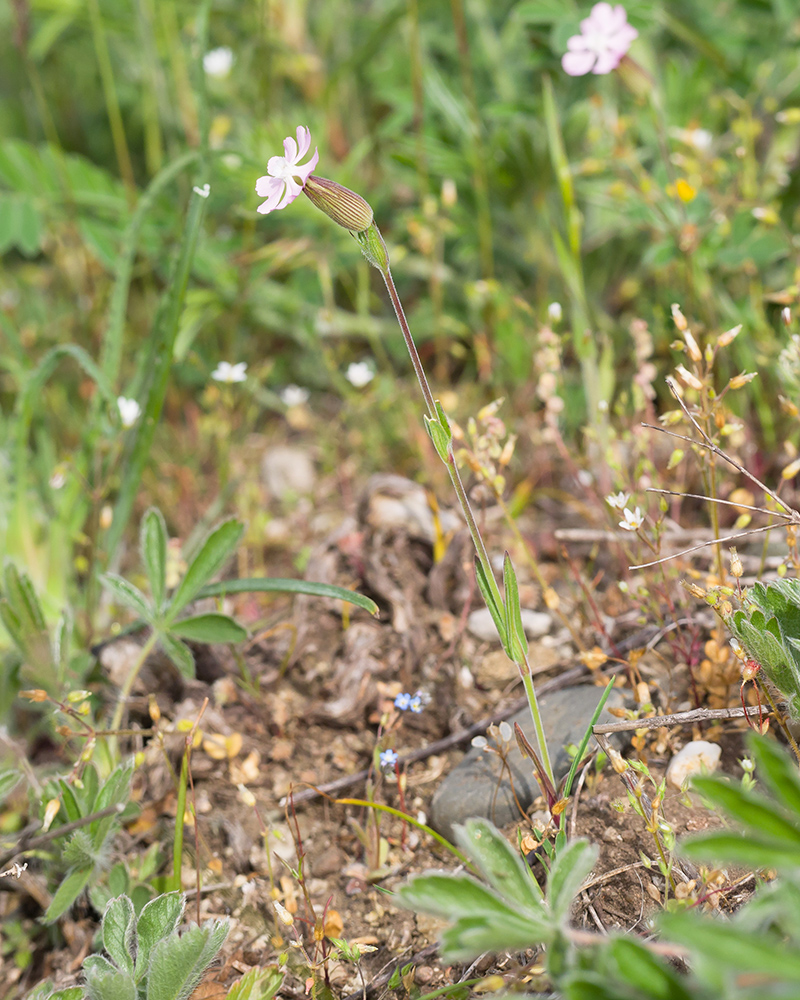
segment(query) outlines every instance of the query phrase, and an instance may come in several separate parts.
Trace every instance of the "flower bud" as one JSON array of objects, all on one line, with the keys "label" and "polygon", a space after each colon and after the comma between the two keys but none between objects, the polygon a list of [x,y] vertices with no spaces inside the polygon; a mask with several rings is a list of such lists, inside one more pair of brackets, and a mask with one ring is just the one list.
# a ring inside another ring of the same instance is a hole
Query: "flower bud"
[{"label": "flower bud", "polygon": [[738,323],[738,325],[721,334],[717,341],[717,347],[723,347],[728,346],[738,335],[742,329],[742,325]]},{"label": "flower bud", "polygon": [[303,190],[313,204],[339,225],[352,232],[357,233],[369,229],[373,221],[373,211],[363,197],[335,182],[312,174],[307,180]]}]

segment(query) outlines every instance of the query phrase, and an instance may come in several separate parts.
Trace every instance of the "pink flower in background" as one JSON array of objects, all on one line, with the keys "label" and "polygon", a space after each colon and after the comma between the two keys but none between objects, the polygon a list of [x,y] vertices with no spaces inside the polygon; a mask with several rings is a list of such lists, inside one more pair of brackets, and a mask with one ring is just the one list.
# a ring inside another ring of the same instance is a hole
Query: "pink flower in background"
[{"label": "pink flower in background", "polygon": [[299,163],[309,151],[311,140],[310,129],[298,125],[296,133],[298,140],[288,136],[284,141],[284,156],[272,156],[268,162],[268,174],[259,178],[256,184],[256,191],[259,197],[268,199],[256,209],[259,213],[266,214],[286,207],[299,196],[318,161],[319,157],[317,148],[309,161],[303,165]]},{"label": "pink flower in background", "polygon": [[567,43],[568,50],[562,58],[562,66],[566,73],[573,76],[583,75],[591,71],[595,74],[607,74],[616,68],[639,33],[627,22],[626,9],[621,5],[614,6],[606,2],[599,2],[593,7],[589,17],[581,21],[581,34],[570,37]]}]

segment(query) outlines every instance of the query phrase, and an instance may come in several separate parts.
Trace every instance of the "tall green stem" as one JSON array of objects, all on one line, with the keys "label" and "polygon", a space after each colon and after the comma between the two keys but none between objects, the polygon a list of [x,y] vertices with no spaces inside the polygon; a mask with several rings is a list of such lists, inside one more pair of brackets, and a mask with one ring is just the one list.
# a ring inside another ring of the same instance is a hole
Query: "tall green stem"
[{"label": "tall green stem", "polygon": [[[503,607],[504,603],[480,532],[458,469],[450,438],[446,455],[446,467],[464,515],[477,556],[484,570],[484,575],[497,606]],[[388,265],[379,267],[389,295],[425,401],[429,416],[432,421],[439,421],[439,413]],[[541,714],[532,679],[531,671],[527,656],[523,653],[517,663],[526,693],[545,771],[552,784],[556,784],[545,736]]]}]

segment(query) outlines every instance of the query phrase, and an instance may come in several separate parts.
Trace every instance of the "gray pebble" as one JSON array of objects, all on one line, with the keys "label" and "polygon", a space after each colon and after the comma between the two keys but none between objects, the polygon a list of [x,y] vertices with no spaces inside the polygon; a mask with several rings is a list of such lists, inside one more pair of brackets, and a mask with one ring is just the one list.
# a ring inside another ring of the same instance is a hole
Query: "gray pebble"
[{"label": "gray pebble", "polygon": [[[503,776],[500,755],[487,749],[472,748],[444,780],[435,793],[431,805],[431,825],[448,839],[453,840],[453,826],[471,817],[488,818],[501,827],[520,816],[508,777],[508,769]],[[556,780],[562,780],[567,774],[572,762],[564,746],[580,743],[602,694],[602,688],[592,685],[580,685],[548,693],[538,698]],[[523,758],[512,737],[512,746],[506,758],[513,777],[513,789],[522,807],[527,810],[540,792],[534,776],[532,762]],[[528,708],[508,720],[511,728],[517,721],[534,748],[539,749]],[[607,707],[621,707],[624,702],[623,693],[613,689],[598,722],[615,721],[607,712]]]}]

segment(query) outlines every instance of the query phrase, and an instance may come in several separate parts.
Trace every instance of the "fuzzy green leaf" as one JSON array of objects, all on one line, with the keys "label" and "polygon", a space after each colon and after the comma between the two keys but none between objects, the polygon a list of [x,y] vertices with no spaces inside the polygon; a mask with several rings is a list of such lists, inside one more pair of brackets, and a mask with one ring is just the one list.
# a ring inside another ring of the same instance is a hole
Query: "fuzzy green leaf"
[{"label": "fuzzy green leaf", "polygon": [[185,900],[180,892],[171,892],[158,896],[146,904],[141,911],[136,925],[137,941],[137,951],[135,965],[135,976],[137,983],[147,971],[152,952],[159,941],[167,938],[175,932],[183,915]]},{"label": "fuzzy green leaf", "polygon": [[488,819],[467,819],[463,826],[456,826],[454,831],[457,844],[471,857],[488,883],[514,908],[536,916],[544,913],[542,891],[529,869],[508,842]]},{"label": "fuzzy green leaf", "polygon": [[395,896],[396,901],[409,909],[418,910],[451,920],[476,913],[490,914],[499,917],[513,915],[514,911],[490,889],[466,875],[424,874],[412,878],[398,890]]},{"label": "fuzzy green leaf", "polygon": [[764,797],[718,778],[712,777],[698,777],[693,780],[692,787],[704,797],[723,810],[730,817],[737,820],[745,827],[746,831],[762,839],[771,839],[779,843],[783,842],[788,847],[800,849],[800,827],[783,815],[775,804]]},{"label": "fuzzy green leaf", "polygon": [[757,774],[769,787],[776,799],[796,817],[796,821],[800,824],[800,776],[795,765],[787,752],[784,751],[772,740],[751,734],[749,741],[750,750],[755,761]]},{"label": "fuzzy green leaf", "polygon": [[68,910],[88,884],[94,868],[88,867],[73,872],[64,879],[56,891],[48,907],[43,919],[45,923],[53,923]]},{"label": "fuzzy green leaf", "polygon": [[147,977],[146,1000],[186,1000],[200,981],[222,946],[229,929],[228,921],[209,920],[202,927],[193,925],[180,937],[174,934],[158,943],[153,950]]},{"label": "fuzzy green leaf", "polygon": [[244,641],[248,635],[247,631],[232,618],[226,615],[215,613],[207,613],[177,620],[170,627],[170,634],[182,638],[204,643],[234,643]]},{"label": "fuzzy green leaf", "polygon": [[596,863],[598,848],[585,840],[575,840],[568,844],[563,850],[559,851],[551,868],[547,885],[547,898],[554,920],[558,922],[566,921],[574,898],[584,880]]},{"label": "fuzzy green leaf", "polygon": [[787,870],[800,865],[800,847],[758,838],[751,834],[745,836],[732,833],[711,833],[681,841],[680,848],[682,854],[691,859],[706,861],[714,861],[724,864],[739,864],[752,868],[773,868]]},{"label": "fuzzy green leaf", "polygon": [[129,897],[123,895],[111,900],[105,910],[102,921],[102,935],[104,948],[119,969],[131,975],[134,969],[135,931],[135,917],[133,905]]},{"label": "fuzzy green leaf", "polygon": [[136,587],[128,581],[116,574],[106,573],[101,576],[101,581],[110,590],[117,601],[133,610],[137,615],[148,623],[152,623],[154,618],[154,612],[145,595]]},{"label": "fuzzy green leaf", "polygon": [[126,973],[118,970],[102,971],[98,969],[91,976],[87,976],[86,990],[89,1000],[136,1000],[136,987],[131,977]]}]

